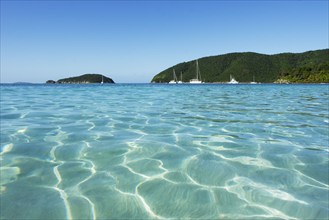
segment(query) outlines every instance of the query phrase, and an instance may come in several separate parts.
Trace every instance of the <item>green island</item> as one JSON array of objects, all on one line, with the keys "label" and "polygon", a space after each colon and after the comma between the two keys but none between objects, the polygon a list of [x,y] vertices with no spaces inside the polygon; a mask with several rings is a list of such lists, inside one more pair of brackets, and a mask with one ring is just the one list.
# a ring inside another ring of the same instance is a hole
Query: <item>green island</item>
[{"label": "green island", "polygon": [[[231,74],[237,81],[246,83],[254,81],[262,83],[329,83],[329,49],[324,49],[322,50],[309,51],[302,53],[283,53],[272,55],[261,54],[252,52],[236,53],[231,53],[222,55],[205,57],[198,59],[199,67],[201,74],[201,78],[203,82],[212,83],[224,83],[230,81]],[[182,79],[183,82],[189,82],[189,80],[195,78],[196,72],[196,61],[192,61],[180,63],[169,68],[161,72],[154,76],[151,82],[156,83],[167,83],[173,79],[173,70],[175,70],[178,80]]]},{"label": "green island", "polygon": [[114,81],[110,78],[100,74],[83,74],[85,75],[75,76],[77,77],[72,77],[61,79],[57,81],[51,80],[49,80],[45,83],[50,84],[56,83],[67,84],[80,84],[99,83],[114,83]]}]

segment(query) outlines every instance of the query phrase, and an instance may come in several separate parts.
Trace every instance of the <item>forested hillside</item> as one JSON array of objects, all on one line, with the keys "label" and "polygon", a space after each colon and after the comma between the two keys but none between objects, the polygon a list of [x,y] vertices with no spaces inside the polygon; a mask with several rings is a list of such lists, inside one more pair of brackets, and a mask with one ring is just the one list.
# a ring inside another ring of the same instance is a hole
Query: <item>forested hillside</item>
[{"label": "forested hillside", "polygon": [[[310,51],[302,53],[285,53],[273,55],[268,55],[250,52],[240,53],[232,53],[223,55],[200,58],[198,60],[202,81],[207,82],[226,82],[230,80],[230,75],[234,76],[235,79],[240,82],[252,82],[254,77],[256,82],[270,83],[282,80],[297,83],[308,83],[329,82],[329,49]],[[182,75],[183,82],[189,82],[190,79],[195,78],[196,72],[196,63],[195,60],[192,61],[180,63],[169,68],[157,74],[152,80],[152,82],[161,83],[172,81],[173,70],[174,68],[178,79]]]},{"label": "forested hillside", "polygon": [[70,83],[74,84],[91,83],[101,83],[103,80],[103,83],[114,83],[114,82],[111,78],[104,76],[100,74],[85,74],[80,76],[74,77],[66,78],[58,80],[57,83]]}]

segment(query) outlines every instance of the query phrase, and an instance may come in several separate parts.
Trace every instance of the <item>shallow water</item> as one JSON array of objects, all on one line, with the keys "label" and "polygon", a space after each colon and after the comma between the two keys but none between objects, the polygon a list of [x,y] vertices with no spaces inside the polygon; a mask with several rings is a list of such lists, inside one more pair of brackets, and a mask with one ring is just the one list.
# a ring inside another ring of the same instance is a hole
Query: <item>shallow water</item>
[{"label": "shallow water", "polygon": [[140,84],[92,85],[7,85],[1,84],[1,219],[80,219],[157,218],[252,219],[256,218],[325,219],[329,218],[329,176],[328,172],[329,140],[328,134],[329,126],[329,85],[162,85]]}]

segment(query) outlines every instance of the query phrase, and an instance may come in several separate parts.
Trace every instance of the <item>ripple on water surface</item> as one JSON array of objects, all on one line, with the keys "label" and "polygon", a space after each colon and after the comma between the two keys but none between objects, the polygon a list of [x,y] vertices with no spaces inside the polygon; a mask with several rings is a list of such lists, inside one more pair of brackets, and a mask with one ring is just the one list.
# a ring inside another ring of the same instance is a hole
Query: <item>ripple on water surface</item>
[{"label": "ripple on water surface", "polygon": [[237,86],[221,85],[204,85],[200,86],[184,85],[171,86],[159,85],[118,85],[86,85],[1,85],[1,186],[0,190],[1,208],[0,219],[17,219],[21,218],[38,219],[144,219],[165,218],[242,219],[266,218],[275,219],[329,219],[328,126],[329,85],[241,85]]}]

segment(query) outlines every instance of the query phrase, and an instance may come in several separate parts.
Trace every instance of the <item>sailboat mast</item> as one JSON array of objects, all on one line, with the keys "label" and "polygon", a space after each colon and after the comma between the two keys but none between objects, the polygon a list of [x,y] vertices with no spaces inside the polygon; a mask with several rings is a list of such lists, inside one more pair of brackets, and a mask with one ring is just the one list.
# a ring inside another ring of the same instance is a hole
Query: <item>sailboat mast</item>
[{"label": "sailboat mast", "polygon": [[199,78],[197,78],[201,81],[202,81],[201,76],[200,68],[198,67]]},{"label": "sailboat mast", "polygon": [[173,69],[173,79],[175,82],[175,69]]},{"label": "sailboat mast", "polygon": [[177,77],[175,73],[175,69],[173,69],[173,79],[176,83],[177,80]]},{"label": "sailboat mast", "polygon": [[198,60],[196,60],[196,79],[198,79],[199,71]]}]

